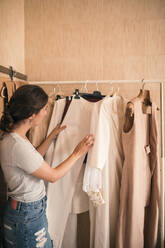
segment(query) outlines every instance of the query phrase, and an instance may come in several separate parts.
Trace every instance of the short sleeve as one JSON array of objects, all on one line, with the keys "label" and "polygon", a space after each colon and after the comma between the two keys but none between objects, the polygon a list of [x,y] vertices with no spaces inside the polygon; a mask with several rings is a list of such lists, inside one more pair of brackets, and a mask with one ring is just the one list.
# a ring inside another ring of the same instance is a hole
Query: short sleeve
[{"label": "short sleeve", "polygon": [[36,150],[30,142],[28,144],[28,142],[24,144],[18,143],[14,144],[12,156],[12,161],[11,161],[13,166],[16,166],[23,170],[29,174],[30,174],[37,170],[42,164],[44,159],[43,158],[40,153]]}]

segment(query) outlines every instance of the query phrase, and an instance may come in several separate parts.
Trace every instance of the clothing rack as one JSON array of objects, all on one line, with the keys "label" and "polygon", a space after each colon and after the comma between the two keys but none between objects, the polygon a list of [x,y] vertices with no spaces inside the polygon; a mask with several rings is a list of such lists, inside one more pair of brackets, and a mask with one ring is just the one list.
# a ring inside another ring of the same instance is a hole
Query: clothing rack
[{"label": "clothing rack", "polygon": [[47,84],[51,85],[68,84],[94,84],[113,83],[111,84],[118,83],[165,83],[165,79],[161,79],[159,80],[91,80],[75,81],[45,81],[37,82],[39,81],[28,82],[31,84],[40,84],[38,85]]},{"label": "clothing rack", "polygon": [[164,169],[165,163],[165,152],[164,147],[165,149],[164,138],[164,134],[165,136],[164,129],[164,88],[165,80],[161,79],[159,80],[96,80],[72,81],[55,81],[35,82],[28,82],[31,84],[36,84],[40,85],[47,84],[51,85],[68,84],[99,84],[110,83],[108,84],[129,83],[133,84],[136,83],[158,83],[160,86],[160,123],[161,143],[161,201],[160,208],[161,216],[160,220],[161,228],[161,248],[164,248],[165,240],[165,208],[165,198],[164,200],[165,192],[165,177],[164,172],[165,174],[165,167]]},{"label": "clothing rack", "polygon": [[165,209],[165,198],[164,200],[165,194],[165,183],[164,181],[165,177],[164,172],[165,174],[165,167],[164,169],[165,163],[165,152],[164,145],[165,147],[164,138],[164,134],[165,136],[164,130],[165,126],[164,128],[164,84],[162,81],[160,84],[160,112],[161,110],[160,119],[161,117],[160,121],[161,125],[160,129],[161,133],[161,185],[162,183],[161,188],[161,248],[163,248],[165,243]]},{"label": "clothing rack", "polygon": [[11,81],[13,81],[14,76],[15,77],[19,79],[27,81],[27,75],[21,73],[14,70],[12,66],[11,66],[8,68],[1,65],[0,66],[0,72],[6,74],[10,76]]}]

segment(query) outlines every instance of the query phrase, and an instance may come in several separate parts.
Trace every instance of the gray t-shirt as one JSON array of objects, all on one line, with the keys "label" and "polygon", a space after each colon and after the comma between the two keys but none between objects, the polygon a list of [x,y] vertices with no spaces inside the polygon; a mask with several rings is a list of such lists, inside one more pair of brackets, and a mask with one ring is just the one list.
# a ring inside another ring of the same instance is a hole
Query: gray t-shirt
[{"label": "gray t-shirt", "polygon": [[43,157],[37,151],[29,141],[23,138],[19,135],[13,132],[4,136],[0,143],[0,161],[1,165],[8,187],[8,196],[10,196],[14,199],[18,201],[25,202],[29,202],[36,201],[42,199],[45,195],[45,188],[44,181],[35,177],[30,174],[37,170],[41,166],[43,162]]}]

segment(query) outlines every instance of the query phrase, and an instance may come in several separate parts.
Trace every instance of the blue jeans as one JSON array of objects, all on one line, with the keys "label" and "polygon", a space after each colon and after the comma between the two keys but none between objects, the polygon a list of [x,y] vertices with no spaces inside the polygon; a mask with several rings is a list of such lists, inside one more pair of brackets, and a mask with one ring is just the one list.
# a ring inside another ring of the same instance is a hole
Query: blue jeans
[{"label": "blue jeans", "polygon": [[42,248],[52,248],[53,246],[48,231],[48,224],[46,214],[46,203],[47,197],[45,196],[44,198],[38,201],[27,203],[20,202],[17,204],[17,208],[15,211],[11,206],[11,199],[9,198],[6,206],[3,220],[4,236],[3,248],[37,248],[35,247]]}]

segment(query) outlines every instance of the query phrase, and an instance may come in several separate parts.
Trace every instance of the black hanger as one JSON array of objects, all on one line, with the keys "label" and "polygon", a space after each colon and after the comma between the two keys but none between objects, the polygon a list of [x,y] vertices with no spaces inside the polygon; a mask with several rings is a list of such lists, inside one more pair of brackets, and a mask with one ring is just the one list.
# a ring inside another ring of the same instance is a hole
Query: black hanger
[{"label": "black hanger", "polygon": [[89,99],[94,99],[99,100],[103,98],[104,97],[106,96],[104,95],[102,95],[100,91],[95,91],[92,93],[80,93],[80,96],[83,97],[83,98],[88,100]]},{"label": "black hanger", "polygon": [[104,95],[102,95],[100,91],[95,91],[92,93],[81,93],[80,94],[79,89],[75,89],[74,95],[75,94],[74,98],[76,99],[80,99],[80,96],[87,100],[92,99],[98,99],[99,100],[103,98],[104,97],[106,96]]},{"label": "black hanger", "polygon": [[99,91],[93,91],[93,95],[96,96],[101,96],[101,92]]},{"label": "black hanger", "polygon": [[66,96],[66,100],[69,100],[67,101],[72,100],[72,96]]},{"label": "black hanger", "polygon": [[80,99],[79,89],[75,89],[74,95],[75,93],[74,99]]},{"label": "black hanger", "polygon": [[56,100],[62,99],[61,98],[61,96],[60,95],[56,95],[55,101]]}]

